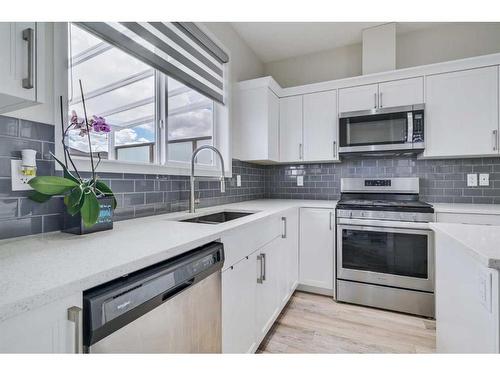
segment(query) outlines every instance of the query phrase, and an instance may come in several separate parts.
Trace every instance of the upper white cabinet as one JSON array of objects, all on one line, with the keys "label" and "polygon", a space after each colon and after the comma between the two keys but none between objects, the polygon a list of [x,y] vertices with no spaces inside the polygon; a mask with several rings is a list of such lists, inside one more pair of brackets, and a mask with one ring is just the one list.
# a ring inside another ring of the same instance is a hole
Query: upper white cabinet
[{"label": "upper white cabinet", "polygon": [[378,107],[378,84],[372,84],[368,85],[365,85],[339,89],[339,113],[346,112],[374,109]]},{"label": "upper white cabinet", "polygon": [[301,208],[300,213],[299,278],[299,282],[302,286],[315,288],[311,291],[327,293],[333,295],[334,269],[335,218],[333,209],[315,208]]},{"label": "upper white cabinet", "polygon": [[339,112],[345,112],[383,108],[417,104],[423,103],[424,99],[423,77],[412,78],[383,82],[376,84],[364,85],[340,89],[339,92]]},{"label": "upper white cabinet", "polygon": [[498,155],[499,105],[498,86],[499,88],[498,66],[488,67],[426,76],[426,102],[425,117],[426,147],[424,156],[435,157],[449,157]]},{"label": "upper white cabinet", "polygon": [[[82,328],[81,321],[82,293],[78,293],[57,301],[6,320],[0,324],[0,353],[70,353],[81,352]],[[75,309],[75,321],[69,320],[68,309]]]},{"label": "upper white cabinet", "polygon": [[379,86],[378,102],[379,108],[402,106],[424,103],[424,81],[423,77],[415,77],[417,78],[404,79],[380,83]]},{"label": "upper white cabinet", "polygon": [[303,119],[303,96],[293,96],[291,97],[281,98],[279,106],[279,124],[280,161],[285,162],[295,162],[302,161],[304,156],[302,127]]},{"label": "upper white cabinet", "polygon": [[45,61],[46,53],[45,27],[44,23],[28,22],[2,22],[0,26],[0,44],[2,51],[0,55],[0,113],[5,113],[33,105],[44,101],[45,85]]},{"label": "upper white cabinet", "polygon": [[305,161],[321,161],[334,160],[338,159],[338,146],[337,141],[338,127],[337,123],[338,119],[337,112],[337,96],[336,91],[327,91],[304,95],[303,100],[303,154]]},{"label": "upper white cabinet", "polygon": [[266,83],[257,87],[245,88],[241,88],[236,91],[235,97],[233,151],[235,157],[242,160],[255,161],[279,161],[279,100],[277,96]]}]

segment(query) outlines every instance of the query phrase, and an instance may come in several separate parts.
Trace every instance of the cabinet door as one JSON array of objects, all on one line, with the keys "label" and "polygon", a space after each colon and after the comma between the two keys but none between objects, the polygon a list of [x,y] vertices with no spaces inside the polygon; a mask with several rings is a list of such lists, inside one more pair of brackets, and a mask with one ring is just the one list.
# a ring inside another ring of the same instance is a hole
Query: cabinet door
[{"label": "cabinet door", "polygon": [[231,267],[222,272],[222,347],[223,353],[245,353],[254,352],[256,348],[255,321],[255,290],[256,284],[255,261],[254,254],[243,259]]},{"label": "cabinet door", "polygon": [[299,256],[298,252],[299,248],[299,220],[298,209],[294,209],[286,212],[284,216],[285,220],[284,225],[285,225],[284,229],[285,238],[283,238],[283,250],[286,267],[286,273],[285,277],[286,281],[284,301],[282,301],[282,304],[286,303],[295,289],[298,283],[298,262]]},{"label": "cabinet door", "polygon": [[280,152],[280,161],[285,162],[294,162],[302,160],[303,156],[302,126],[303,102],[302,96],[294,96],[280,99]]},{"label": "cabinet door", "polygon": [[273,161],[279,161],[279,99],[272,91],[268,89],[268,160]]},{"label": "cabinet door", "polygon": [[23,39],[23,30],[32,29],[34,34],[32,41],[32,50],[35,56],[37,51],[36,43],[37,39],[36,26],[36,22],[12,22],[10,23],[0,23],[0,44],[2,47],[2,53],[0,56],[0,110],[5,110],[16,109],[23,101],[36,101],[36,63],[38,59],[34,58],[35,64],[30,67],[33,73],[33,88],[27,88],[23,87],[23,79],[28,77],[28,50],[30,46],[27,41]]},{"label": "cabinet door", "polygon": [[336,91],[322,92],[304,95],[303,102],[303,119],[304,161],[322,161],[338,159],[337,144],[337,99]]},{"label": "cabinet door", "polygon": [[434,75],[426,77],[426,106],[425,139],[426,145],[425,156],[440,157],[498,155],[497,138],[499,125],[498,120],[498,67],[487,67],[479,69],[474,69]]},{"label": "cabinet door", "polygon": [[334,250],[335,224],[334,211],[330,209],[314,208],[300,208],[300,237],[299,278],[300,284],[307,286],[325,289],[333,292],[334,268]]},{"label": "cabinet door", "polygon": [[353,111],[373,109],[378,107],[378,84],[372,84],[370,85],[365,85],[353,87],[345,88],[339,90],[339,113]]},{"label": "cabinet door", "polygon": [[280,284],[279,275],[282,270],[282,264],[280,264],[281,259],[280,255],[281,237],[279,237],[274,240],[255,253],[253,258],[255,262],[256,271],[256,275],[258,279],[262,278],[262,282],[256,283],[256,326],[257,342],[261,341],[267,333],[271,327],[279,313],[280,303]]},{"label": "cabinet door", "polygon": [[81,323],[78,328],[74,323],[68,320],[68,309],[73,306],[82,308],[82,295],[78,293],[76,294],[33,310],[29,311],[0,323],[0,353],[73,353],[80,349],[75,346],[75,341],[76,329],[80,328],[79,335],[81,341]]},{"label": "cabinet door", "polygon": [[379,83],[379,108],[388,107],[392,107],[410,105],[422,103],[424,102],[423,86],[423,77],[417,77],[415,78],[405,79]]}]

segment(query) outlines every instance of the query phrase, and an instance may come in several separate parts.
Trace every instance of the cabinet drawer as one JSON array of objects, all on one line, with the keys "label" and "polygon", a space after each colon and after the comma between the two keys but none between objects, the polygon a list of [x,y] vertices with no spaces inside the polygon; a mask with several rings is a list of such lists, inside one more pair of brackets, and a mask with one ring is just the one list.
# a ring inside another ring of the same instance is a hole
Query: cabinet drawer
[{"label": "cabinet drawer", "polygon": [[436,222],[455,223],[466,224],[489,225],[495,225],[500,226],[500,215],[488,214],[482,214],[448,213],[436,213]]},{"label": "cabinet drawer", "polygon": [[238,261],[262,247],[274,239],[282,234],[283,227],[281,215],[275,215],[254,223],[248,224],[234,230],[222,236],[221,240],[224,245],[225,257],[224,270],[233,265]]}]

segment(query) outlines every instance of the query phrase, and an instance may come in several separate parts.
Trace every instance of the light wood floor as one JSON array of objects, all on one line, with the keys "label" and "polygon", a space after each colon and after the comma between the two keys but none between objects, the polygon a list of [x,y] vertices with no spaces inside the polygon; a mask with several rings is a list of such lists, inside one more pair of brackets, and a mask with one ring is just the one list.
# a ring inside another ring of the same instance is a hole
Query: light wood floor
[{"label": "light wood floor", "polygon": [[435,351],[435,321],[419,317],[381,310],[335,302],[329,297],[301,292],[296,292],[264,340],[259,349],[258,353],[431,353]]}]

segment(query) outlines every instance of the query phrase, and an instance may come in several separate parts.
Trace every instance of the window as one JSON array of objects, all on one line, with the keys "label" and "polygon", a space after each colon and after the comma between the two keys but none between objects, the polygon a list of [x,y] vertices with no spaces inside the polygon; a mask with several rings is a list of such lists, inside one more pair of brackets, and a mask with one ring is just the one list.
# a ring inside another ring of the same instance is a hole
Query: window
[{"label": "window", "polygon": [[[169,164],[189,163],[193,150],[202,145],[212,145],[214,138],[214,120],[215,104],[213,100],[156,70],[121,50],[99,39],[92,34],[71,23],[68,38],[70,63],[68,88],[69,111],[76,111],[79,117],[83,117],[83,109],[78,80],[82,80],[88,116],[96,115],[104,117],[111,126],[111,133],[91,133],[94,151],[99,153],[103,159],[140,163]],[[67,142],[73,155],[88,156],[89,151],[87,138],[81,136],[80,130],[73,130],[68,135]],[[201,152],[196,163],[208,166],[213,165],[213,155],[209,152]]]}]

